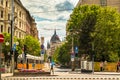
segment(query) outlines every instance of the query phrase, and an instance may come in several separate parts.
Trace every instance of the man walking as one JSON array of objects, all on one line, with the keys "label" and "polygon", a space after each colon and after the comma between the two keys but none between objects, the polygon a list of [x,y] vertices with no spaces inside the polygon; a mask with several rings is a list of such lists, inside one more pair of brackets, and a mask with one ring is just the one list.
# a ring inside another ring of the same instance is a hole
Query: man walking
[{"label": "man walking", "polygon": [[50,70],[51,74],[55,75],[54,74],[54,63],[53,60],[50,64]]}]

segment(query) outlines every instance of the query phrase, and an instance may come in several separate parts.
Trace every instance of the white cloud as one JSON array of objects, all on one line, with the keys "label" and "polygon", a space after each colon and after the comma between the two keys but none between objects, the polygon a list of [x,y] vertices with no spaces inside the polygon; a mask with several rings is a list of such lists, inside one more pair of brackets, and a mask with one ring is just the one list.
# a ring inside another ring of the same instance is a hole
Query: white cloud
[{"label": "white cloud", "polygon": [[[23,4],[28,10],[30,12],[33,17],[34,15],[37,25],[37,27],[39,31],[39,37],[43,36],[44,38],[45,36],[45,44],[46,44],[48,40],[49,42],[51,37],[54,33],[54,29],[60,29],[56,31],[58,32],[57,33],[61,40],[64,39],[64,38],[66,34],[66,30],[65,32],[66,26],[66,22],[69,18],[70,13],[71,15],[72,9],[71,11],[64,9],[64,7],[67,8],[72,8],[74,4],[74,6],[75,6],[79,0],[21,0],[21,1]],[[63,9],[63,11],[58,11],[59,9]],[[50,30],[44,30],[46,29],[52,29]]]}]

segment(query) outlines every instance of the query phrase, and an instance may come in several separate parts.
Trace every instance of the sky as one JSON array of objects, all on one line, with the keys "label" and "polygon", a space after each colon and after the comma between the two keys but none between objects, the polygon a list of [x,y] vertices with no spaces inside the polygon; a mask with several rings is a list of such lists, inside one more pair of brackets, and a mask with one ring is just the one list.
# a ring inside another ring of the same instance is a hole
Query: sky
[{"label": "sky", "polygon": [[54,34],[54,30],[56,29],[57,34],[60,38],[61,41],[64,40],[65,36],[66,38],[66,23],[69,18],[69,17],[72,12],[72,11],[78,2],[80,0],[21,0],[22,3],[25,8],[30,12],[31,16],[33,16],[35,19],[36,24],[37,22],[37,28],[39,32],[39,38],[42,37],[46,38],[45,39],[45,47],[48,41],[49,43],[50,41],[50,40],[53,34]]}]

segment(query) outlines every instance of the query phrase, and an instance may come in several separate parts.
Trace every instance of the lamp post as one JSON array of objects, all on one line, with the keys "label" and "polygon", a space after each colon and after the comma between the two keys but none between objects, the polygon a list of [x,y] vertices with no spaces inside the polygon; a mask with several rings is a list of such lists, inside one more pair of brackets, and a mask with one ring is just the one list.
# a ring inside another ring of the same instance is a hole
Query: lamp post
[{"label": "lamp post", "polygon": [[92,72],[94,75],[94,41],[92,44]]},{"label": "lamp post", "polygon": [[[74,35],[77,34],[83,30],[79,29],[81,30],[75,30],[75,31],[72,29],[70,29],[70,32],[72,32],[72,44],[71,57],[71,63],[72,71],[75,71],[75,66],[76,62],[75,64],[76,60],[75,57],[74,44]],[[73,31],[74,31],[74,32],[73,33]]]},{"label": "lamp post", "polygon": [[12,9],[11,14],[11,41],[10,46],[12,58],[12,72],[14,76],[14,51],[12,50],[13,48],[13,42],[14,30],[14,0],[11,0],[11,11]]},{"label": "lamp post", "polygon": [[72,70],[73,71],[75,71],[75,59],[74,46],[74,38],[72,36],[72,49],[71,58]]}]

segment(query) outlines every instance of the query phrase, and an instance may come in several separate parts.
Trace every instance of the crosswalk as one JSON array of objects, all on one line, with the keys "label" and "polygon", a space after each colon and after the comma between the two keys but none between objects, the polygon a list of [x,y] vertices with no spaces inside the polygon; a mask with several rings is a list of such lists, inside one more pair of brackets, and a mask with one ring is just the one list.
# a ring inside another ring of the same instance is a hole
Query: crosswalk
[{"label": "crosswalk", "polygon": [[120,80],[120,77],[10,77],[8,78],[4,78],[1,80]]}]

